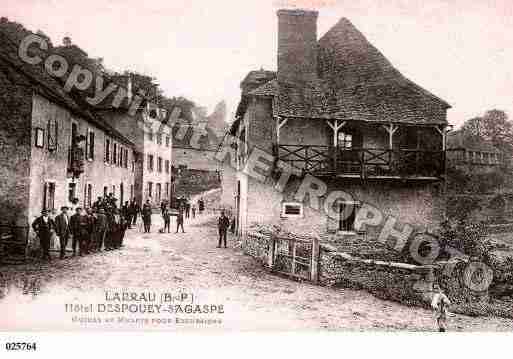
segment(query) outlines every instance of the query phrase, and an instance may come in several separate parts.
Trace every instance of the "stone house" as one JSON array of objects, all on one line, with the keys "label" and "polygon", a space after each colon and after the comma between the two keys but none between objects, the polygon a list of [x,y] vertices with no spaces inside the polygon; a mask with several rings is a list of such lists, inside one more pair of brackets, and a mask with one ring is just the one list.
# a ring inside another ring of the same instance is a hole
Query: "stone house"
[{"label": "stone house", "polygon": [[[451,105],[403,76],[347,19],[343,18],[318,40],[317,33],[317,12],[301,10],[278,10],[278,32],[277,71],[251,71],[241,83],[242,96],[229,134],[238,141],[222,145],[235,148],[236,158],[233,164],[224,163],[222,173],[222,204],[235,210],[239,234],[244,234],[252,224],[265,222],[279,225],[295,232],[317,235],[333,233],[350,236],[361,235],[355,228],[356,217],[363,204],[369,204],[379,209],[386,218],[393,216],[403,223],[413,224],[421,228],[429,228],[440,220],[444,206],[441,194],[445,168],[446,114]],[[334,191],[343,191],[351,196],[350,200],[336,199],[330,215],[307,205],[308,195],[298,201],[297,192],[304,180],[313,178],[327,186],[321,201]],[[246,166],[248,157],[255,147],[273,156],[265,183],[249,175]],[[285,163],[295,171],[281,191],[276,189],[276,176]],[[366,236],[378,235],[368,229]]]},{"label": "stone house", "polygon": [[0,30],[0,114],[1,118],[0,135],[0,174],[0,221],[5,224],[27,229],[35,218],[45,209],[58,212],[59,208],[65,205],[73,208],[77,206],[89,207],[97,197],[113,191],[119,199],[128,198],[134,186],[133,156],[134,144],[99,117],[81,106],[63,90],[62,86],[45,72],[43,68],[23,62],[18,56],[16,41]]},{"label": "stone house", "polygon": [[[168,114],[166,110],[146,101],[135,114],[129,114],[129,105],[132,95],[129,90],[126,102],[117,108],[112,106],[112,100],[107,98],[102,105],[97,106],[95,112],[99,114],[114,128],[135,144],[134,154],[136,158],[135,169],[135,186],[134,197],[140,204],[148,200],[157,207],[162,201],[171,199],[173,190],[171,168],[172,164],[173,144],[171,127],[167,124]],[[130,75],[122,75],[122,80],[126,81],[123,85],[130,89],[134,86],[130,82]]]}]

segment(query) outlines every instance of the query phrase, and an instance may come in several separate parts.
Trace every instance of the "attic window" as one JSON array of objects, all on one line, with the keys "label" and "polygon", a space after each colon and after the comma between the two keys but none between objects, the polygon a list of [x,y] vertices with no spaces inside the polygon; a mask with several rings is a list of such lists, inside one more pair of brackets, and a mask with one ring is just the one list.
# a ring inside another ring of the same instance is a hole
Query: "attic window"
[{"label": "attic window", "polygon": [[282,203],[281,218],[302,218],[303,216],[303,205],[302,203],[292,202],[284,202],[286,203]]}]

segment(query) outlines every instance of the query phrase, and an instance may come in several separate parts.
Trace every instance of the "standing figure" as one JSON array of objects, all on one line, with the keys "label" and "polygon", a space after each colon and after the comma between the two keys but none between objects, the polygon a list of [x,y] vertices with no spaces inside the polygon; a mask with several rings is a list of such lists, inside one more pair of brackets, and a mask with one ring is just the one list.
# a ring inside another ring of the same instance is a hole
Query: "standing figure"
[{"label": "standing figure", "polygon": [[167,206],[166,206],[163,211],[162,215],[164,222],[164,230],[163,228],[164,234],[167,228],[167,232],[170,233],[170,220],[171,215],[169,210]]},{"label": "standing figure", "polygon": [[447,328],[447,324],[448,308],[451,304],[450,300],[448,298],[442,291],[438,284],[434,284],[433,289],[434,293],[431,305],[435,313],[437,321],[439,332],[445,332]]},{"label": "standing figure", "polygon": [[113,245],[115,234],[115,219],[113,211],[113,209],[109,209],[106,213],[107,223],[107,228],[104,240],[104,246],[106,251],[109,251],[113,249]]},{"label": "standing figure", "polygon": [[227,231],[230,225],[230,223],[229,219],[225,214],[224,210],[222,210],[218,222],[219,237],[218,248],[221,248],[223,242],[224,244],[224,248],[227,248]]},{"label": "standing figure", "polygon": [[150,202],[150,200],[147,200],[143,207],[142,211],[142,215],[144,224],[144,233],[150,233],[151,227],[151,222],[152,208]]},{"label": "standing figure", "polygon": [[189,200],[186,200],[185,205],[185,216],[187,219],[190,218],[190,214],[191,206]]},{"label": "standing figure", "polygon": [[96,221],[95,232],[96,230],[95,238],[96,236],[95,250],[100,251],[101,251],[104,244],[107,231],[108,227],[108,221],[107,217],[103,208],[100,208],[96,216]]},{"label": "standing figure", "polygon": [[88,240],[90,227],[90,221],[88,217],[84,215],[81,207],[77,207],[76,212],[70,219],[70,224],[71,230],[73,237],[72,245],[73,249],[73,255],[76,255],[76,248],[78,243],[79,249],[79,255],[81,256],[87,253],[86,244]]},{"label": "standing figure", "polygon": [[79,224],[78,224],[82,209],[80,207],[76,207],[75,210],[75,214],[73,214],[70,218],[70,228],[72,236],[72,246],[73,256],[75,256],[77,251],[77,246],[79,242]]},{"label": "standing figure", "polygon": [[202,197],[198,202],[198,206],[200,216],[202,214],[205,208],[205,205],[203,200]]},{"label": "standing figure", "polygon": [[130,229],[134,223],[135,222],[136,210],[135,199],[133,199],[130,203],[129,207],[128,208],[127,228]]},{"label": "standing figure", "polygon": [[60,247],[60,259],[63,259],[65,256],[65,252],[69,239],[71,233],[70,229],[69,220],[67,212],[69,207],[63,206],[61,209],[61,214],[58,215],[55,220],[56,230],[57,236],[59,237]]},{"label": "standing figure", "polygon": [[39,217],[32,223],[32,227],[35,232],[40,240],[42,251],[42,259],[46,259],[51,261],[51,257],[49,251],[50,247],[50,243],[52,232],[56,227],[54,222],[48,215],[48,210],[43,210],[40,217]]},{"label": "standing figure", "polygon": [[196,215],[196,205],[194,204],[193,203],[191,208],[192,212],[192,218],[194,219]]},{"label": "standing figure", "polygon": [[182,233],[185,233],[184,228],[184,210],[183,205],[180,205],[178,209],[177,220],[177,224],[176,233],[178,233],[180,226],[182,230]]},{"label": "standing figure", "polygon": [[121,216],[123,217],[124,221],[128,221],[129,215],[129,203],[130,202],[126,201],[125,202],[121,208]]}]

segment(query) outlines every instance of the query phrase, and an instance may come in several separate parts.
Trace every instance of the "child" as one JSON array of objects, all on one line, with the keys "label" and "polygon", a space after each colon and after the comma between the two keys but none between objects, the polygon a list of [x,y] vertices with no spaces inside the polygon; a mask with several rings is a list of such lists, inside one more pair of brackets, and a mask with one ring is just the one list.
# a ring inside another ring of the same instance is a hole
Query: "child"
[{"label": "child", "polygon": [[436,315],[439,332],[446,332],[446,324],[448,313],[448,307],[451,303],[447,296],[443,292],[438,284],[434,284],[433,289],[434,293],[431,305]]}]

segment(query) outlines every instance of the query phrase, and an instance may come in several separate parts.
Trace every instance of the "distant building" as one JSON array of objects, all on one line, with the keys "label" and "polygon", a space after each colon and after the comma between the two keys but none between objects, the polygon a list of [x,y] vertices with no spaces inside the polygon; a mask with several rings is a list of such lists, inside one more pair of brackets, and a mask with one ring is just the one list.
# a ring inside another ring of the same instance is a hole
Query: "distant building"
[{"label": "distant building", "polygon": [[477,136],[467,136],[460,130],[448,133],[447,142],[447,154],[448,166],[469,171],[488,172],[502,165],[503,163],[503,156],[500,150],[487,141]]},{"label": "distant building", "polygon": [[[149,200],[155,207],[165,200],[170,200],[172,196],[171,170],[172,162],[173,145],[171,127],[165,123],[168,115],[166,110],[156,105],[147,102],[132,115],[126,102],[121,106],[117,108],[110,106],[112,102],[108,99],[103,102],[108,106],[98,106],[96,112],[102,115],[111,126],[135,143],[135,156],[137,160],[135,164],[135,188],[133,196],[140,204]],[[129,90],[136,86],[132,82],[130,74],[121,76],[122,85]],[[127,95],[127,101],[131,100],[133,94],[129,91]]]}]

